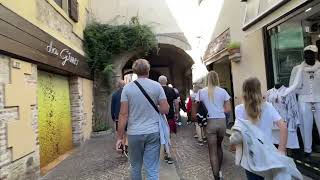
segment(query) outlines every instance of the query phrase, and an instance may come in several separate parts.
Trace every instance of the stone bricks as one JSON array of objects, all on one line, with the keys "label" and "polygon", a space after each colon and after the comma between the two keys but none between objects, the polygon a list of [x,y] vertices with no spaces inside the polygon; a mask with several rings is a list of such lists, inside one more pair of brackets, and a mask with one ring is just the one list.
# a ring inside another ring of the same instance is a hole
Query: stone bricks
[{"label": "stone bricks", "polygon": [[39,179],[40,174],[39,171],[39,165],[37,162],[37,156],[40,156],[36,153],[34,152],[22,158],[17,161],[13,162],[8,165],[1,168],[0,175],[0,179],[5,179],[12,180],[10,179],[19,180],[35,180]]},{"label": "stone bricks", "polygon": [[7,122],[10,118],[11,120],[13,119],[18,120],[18,108],[16,107],[12,107],[10,108],[0,109],[0,121]]},{"label": "stone bricks", "polygon": [[71,109],[72,123],[73,144],[77,146],[77,145],[81,145],[84,141],[84,125],[85,121],[84,110],[84,99],[82,91],[82,79],[79,77],[71,77],[69,80]]},{"label": "stone bricks", "polygon": [[0,84],[5,84],[9,83],[10,77],[10,73],[9,69],[10,63],[10,59],[6,56],[0,55]]},{"label": "stone bricks", "polygon": [[[39,145],[36,146],[36,151],[32,152],[29,154],[15,161],[12,161],[12,149],[8,145],[8,135],[7,124],[9,120],[18,120],[19,118],[18,107],[5,107],[5,103],[4,101],[5,97],[4,90],[4,85],[10,83],[10,58],[5,56],[0,55],[0,119],[0,180],[12,180],[10,179],[18,180],[23,180],[27,179],[30,180],[39,179],[40,175],[40,171],[39,164],[40,166],[39,153]],[[38,136],[38,115],[37,106],[32,106],[31,109],[32,122],[32,126],[37,138]],[[32,75],[25,75],[24,79],[26,84],[37,84],[37,66],[32,64]],[[21,133],[20,131],[16,133]]]}]

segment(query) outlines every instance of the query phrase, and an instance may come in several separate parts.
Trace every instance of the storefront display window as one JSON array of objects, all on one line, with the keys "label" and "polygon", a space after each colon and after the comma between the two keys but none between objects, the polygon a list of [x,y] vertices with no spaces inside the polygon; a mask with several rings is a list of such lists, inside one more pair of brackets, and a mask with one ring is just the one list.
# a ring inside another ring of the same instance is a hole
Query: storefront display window
[{"label": "storefront display window", "polygon": [[288,22],[290,23],[284,23],[280,25],[275,27],[269,31],[273,65],[274,73],[274,80],[275,84],[281,84],[287,86],[289,85],[290,74],[293,67],[299,64],[303,61],[303,50],[304,46],[303,31],[302,27],[300,23],[294,23]]},{"label": "storefront display window", "polygon": [[[296,163],[299,167],[305,173],[317,179],[320,179],[320,135],[320,126],[316,126],[320,121],[319,115],[320,111],[320,98],[318,94],[318,90],[313,90],[320,85],[320,69],[318,63],[319,52],[314,54],[317,59],[313,58],[314,65],[302,66],[298,66],[303,62],[307,63],[304,57],[306,47],[312,45],[320,48],[320,3],[311,7],[305,7],[299,10],[300,12],[287,18],[282,19],[266,28],[268,53],[267,64],[268,72],[271,72],[268,77],[270,93],[277,92],[281,94],[281,88],[289,87],[295,80],[296,74],[292,72],[294,68],[298,69],[302,69],[301,74],[301,78],[296,80],[299,84],[299,88],[295,89],[292,97],[297,98],[298,110],[295,116],[298,120],[297,128],[292,128],[291,135],[298,136],[300,148],[296,149],[289,149],[289,156],[293,157]],[[315,75],[311,76],[307,73],[314,73]],[[312,71],[307,69],[312,66]],[[307,94],[310,99],[305,99]],[[282,85],[286,87],[281,87]],[[296,132],[292,134],[295,130]]]}]

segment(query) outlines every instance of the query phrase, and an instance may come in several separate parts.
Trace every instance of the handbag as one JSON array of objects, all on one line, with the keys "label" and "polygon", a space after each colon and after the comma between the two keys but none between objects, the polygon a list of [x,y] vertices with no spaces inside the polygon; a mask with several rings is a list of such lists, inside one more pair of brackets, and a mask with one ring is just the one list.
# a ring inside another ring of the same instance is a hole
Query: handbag
[{"label": "handbag", "polygon": [[201,100],[201,98],[200,100],[201,96],[200,92],[202,91],[199,91],[199,104],[197,112],[197,117],[198,125],[201,127],[203,127],[207,126],[208,111],[205,105]]},{"label": "handbag", "polygon": [[159,121],[159,122],[160,140],[161,144],[165,145],[166,152],[169,153],[170,150],[169,147],[171,145],[170,138],[170,129],[166,118],[165,115],[161,114],[159,110],[150,97],[138,81],[134,81],[134,82],[146,98],[154,109],[158,114],[160,116]]}]

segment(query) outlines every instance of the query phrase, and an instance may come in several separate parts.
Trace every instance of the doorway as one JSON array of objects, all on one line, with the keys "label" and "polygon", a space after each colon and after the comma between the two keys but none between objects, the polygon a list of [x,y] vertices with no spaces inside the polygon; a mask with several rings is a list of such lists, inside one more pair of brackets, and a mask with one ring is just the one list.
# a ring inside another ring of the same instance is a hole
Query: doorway
[{"label": "doorway", "polygon": [[47,165],[56,159],[61,155],[72,149],[72,133],[71,112],[70,108],[69,85],[68,78],[63,76],[50,73],[42,71],[38,71],[38,85],[37,89],[38,103],[38,111],[39,133],[40,155],[40,166],[43,167]]}]

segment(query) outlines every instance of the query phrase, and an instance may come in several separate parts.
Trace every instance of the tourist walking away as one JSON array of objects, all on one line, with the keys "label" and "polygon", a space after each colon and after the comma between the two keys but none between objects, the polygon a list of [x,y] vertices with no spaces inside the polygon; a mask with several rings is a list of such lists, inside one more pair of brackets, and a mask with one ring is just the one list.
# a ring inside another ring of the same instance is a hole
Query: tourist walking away
[{"label": "tourist walking away", "polygon": [[[120,110],[121,102],[121,95],[124,85],[125,87],[125,83],[123,80],[119,80],[117,84],[117,90],[112,94],[111,109],[111,116],[114,122],[114,126],[117,133],[118,127],[118,123]],[[128,155],[128,145],[126,133],[125,134],[124,142],[123,142],[125,146],[121,148],[123,148],[123,154]],[[126,127],[125,130],[126,132]]]},{"label": "tourist walking away", "polygon": [[[206,141],[207,143],[207,139],[205,130],[206,126],[205,128],[201,123],[198,122],[198,118],[194,119],[194,117],[192,117],[192,121],[194,122],[195,128],[195,133],[194,138],[197,138],[198,144],[201,146],[203,146]],[[192,113],[195,108],[196,104],[196,98],[198,91],[201,89],[200,85],[196,84],[195,84],[193,88],[193,92],[190,97],[191,97],[192,103],[191,111]]]},{"label": "tourist walking away", "polygon": [[[301,173],[297,170],[293,160],[285,156],[286,152],[287,136],[287,125],[273,106],[269,102],[264,102],[262,94],[260,81],[256,78],[249,78],[243,83],[242,94],[244,103],[239,105],[235,108],[236,120],[235,124],[232,129],[232,134],[230,138],[230,144],[236,144],[236,164],[241,166],[246,169],[247,179],[250,180],[261,180],[266,179],[281,180],[302,179]],[[280,143],[277,149],[272,142],[272,129],[275,123],[280,129]]]},{"label": "tourist walking away", "polygon": [[178,106],[176,106],[178,107],[174,106],[175,117],[176,123],[179,127],[180,126],[182,125],[180,113],[181,103],[181,99],[180,94],[178,89],[172,86],[172,84],[169,84],[169,86],[171,89],[172,87],[177,97],[175,101],[176,104],[177,102]]},{"label": "tourist walking away", "polygon": [[[175,117],[176,117],[178,112],[175,112],[174,109],[177,109],[179,105],[178,101],[177,100],[178,97],[173,88],[167,86],[167,77],[162,75],[158,79],[158,81],[161,85],[165,93],[167,100],[168,103],[170,107],[169,106],[169,111],[166,115],[167,120],[170,128],[170,133],[177,133],[177,129],[175,121]],[[170,152],[165,152],[165,156],[164,159],[168,164],[172,164],[173,162],[173,160]]]},{"label": "tourist walking away", "polygon": [[230,103],[230,97],[228,93],[223,88],[219,87],[219,79],[218,74],[214,71],[210,71],[207,76],[207,87],[198,91],[196,98],[197,105],[196,103],[195,107],[195,111],[192,112],[195,119],[196,117],[196,113],[200,111],[205,111],[201,108],[206,108],[208,118],[206,130],[207,134],[208,143],[210,160],[211,166],[213,173],[215,179],[222,179],[222,173],[221,168],[223,160],[222,142],[224,138],[226,131],[226,119],[225,112],[229,112],[231,110]]},{"label": "tourist walking away", "polygon": [[[139,59],[134,62],[132,68],[134,73],[138,76],[137,80],[126,85],[123,89],[121,97],[121,106],[119,119],[118,136],[116,147],[117,151],[121,151],[120,147],[123,143],[125,126],[128,122],[128,128],[127,132],[128,136],[129,154],[129,158],[131,166],[131,180],[142,180],[141,170],[143,165],[146,172],[146,180],[159,180],[160,156],[160,148],[161,144],[160,139],[160,126],[161,117],[157,111],[163,114],[167,114],[169,111],[169,107],[164,90],[159,83],[149,79],[150,63],[144,59]],[[149,101],[144,93],[146,93],[150,99]],[[152,100],[154,106],[150,104]],[[155,107],[159,107],[156,112]]]},{"label": "tourist walking away", "polygon": [[190,94],[187,101],[186,105],[187,119],[187,125],[191,124],[192,122],[192,107],[193,101],[191,97],[191,94],[194,92],[190,92]]}]

